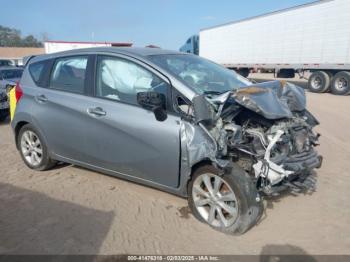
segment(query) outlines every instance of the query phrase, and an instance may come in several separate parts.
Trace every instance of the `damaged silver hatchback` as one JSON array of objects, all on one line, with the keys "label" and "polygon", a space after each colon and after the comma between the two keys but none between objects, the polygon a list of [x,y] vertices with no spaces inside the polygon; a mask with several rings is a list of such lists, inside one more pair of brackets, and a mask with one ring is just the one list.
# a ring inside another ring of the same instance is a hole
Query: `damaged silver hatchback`
[{"label": "damaged silver hatchback", "polygon": [[31,58],[16,89],[17,108],[12,123],[17,147],[26,165],[35,170],[47,170],[58,162],[66,162],[150,186],[188,198],[189,205],[194,216],[214,228],[225,233],[242,234],[257,223],[263,211],[262,197],[276,194],[287,189],[302,190],[311,186],[313,169],[321,167],[322,159],[313,148],[318,145],[318,135],[312,129],[319,123],[306,108],[304,90],[292,84],[277,81],[254,84],[233,72],[205,59],[192,55],[152,48],[116,48],[112,47],[76,50]]}]

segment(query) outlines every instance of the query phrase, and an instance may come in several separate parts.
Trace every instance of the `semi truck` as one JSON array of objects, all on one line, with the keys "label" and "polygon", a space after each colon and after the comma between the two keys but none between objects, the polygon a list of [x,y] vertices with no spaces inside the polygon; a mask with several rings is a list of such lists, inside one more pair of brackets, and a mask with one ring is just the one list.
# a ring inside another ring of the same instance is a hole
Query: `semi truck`
[{"label": "semi truck", "polygon": [[184,45],[180,47],[179,51],[182,52],[190,53],[198,55],[199,53],[199,35],[191,35],[193,36],[189,37]]},{"label": "semi truck", "polygon": [[329,91],[337,95],[350,95],[350,0],[322,0],[237,21],[202,29],[199,34],[199,55],[214,61],[245,76],[253,70],[272,70],[278,78],[293,78],[297,73],[302,77],[308,75],[308,89],[313,92],[321,93]]}]

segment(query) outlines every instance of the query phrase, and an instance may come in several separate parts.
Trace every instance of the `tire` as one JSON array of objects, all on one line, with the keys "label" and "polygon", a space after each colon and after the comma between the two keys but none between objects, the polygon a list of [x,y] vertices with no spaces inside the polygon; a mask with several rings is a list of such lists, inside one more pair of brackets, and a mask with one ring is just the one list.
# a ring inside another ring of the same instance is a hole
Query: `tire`
[{"label": "tire", "polygon": [[323,71],[315,71],[317,72],[313,72],[309,78],[308,83],[308,88],[311,92],[318,93],[323,93],[330,89],[331,78],[330,75]]},{"label": "tire", "polygon": [[[188,200],[189,206],[194,216],[200,221],[208,224],[216,230],[229,234],[240,235],[244,233],[257,223],[261,216],[263,211],[263,206],[254,183],[246,172],[237,165],[233,163],[233,167],[230,174],[221,175],[218,169],[210,165],[202,166],[195,171],[191,180],[188,185]],[[226,190],[227,198],[233,194],[227,194],[233,191],[234,197],[220,201],[213,200],[213,197],[205,197],[202,193],[204,192],[206,196],[211,195],[204,182],[200,182],[207,176],[210,178],[209,181],[215,192],[215,182],[219,179],[223,180],[219,190],[222,198]],[[214,208],[214,220],[209,219],[212,208]],[[223,220],[219,219],[224,214],[226,223],[222,222]],[[224,212],[227,210],[235,210],[234,212]],[[199,185],[201,186],[200,194],[198,190]],[[222,208],[222,201],[225,205],[225,208]],[[218,209],[222,209],[220,214]],[[210,202],[206,204],[207,200]]]},{"label": "tire", "polygon": [[331,92],[336,95],[349,95],[350,93],[350,72],[344,71],[340,71],[342,72],[339,72],[333,77],[331,87]]},{"label": "tire", "polygon": [[[56,161],[52,160],[49,156],[47,147],[45,142],[41,134],[31,124],[27,124],[21,128],[17,137],[17,143],[20,154],[25,164],[30,168],[34,170],[41,171],[47,170],[53,167],[56,163]],[[36,159],[37,161],[33,161],[32,154],[35,154],[34,160]],[[36,143],[39,142],[39,144]]]}]

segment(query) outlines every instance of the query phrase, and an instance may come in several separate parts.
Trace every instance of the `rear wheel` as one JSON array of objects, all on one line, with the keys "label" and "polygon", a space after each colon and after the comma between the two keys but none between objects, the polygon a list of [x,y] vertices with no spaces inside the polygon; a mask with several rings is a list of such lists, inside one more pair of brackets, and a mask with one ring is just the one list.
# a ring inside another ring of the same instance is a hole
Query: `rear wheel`
[{"label": "rear wheel", "polygon": [[44,141],[42,137],[36,129],[32,125],[28,124],[24,126],[20,130],[17,141],[21,156],[23,160],[28,167],[32,169],[41,171],[46,170],[54,166],[55,162],[49,157],[47,148]]},{"label": "rear wheel", "polygon": [[325,92],[329,89],[330,85],[330,75],[323,71],[315,71],[317,72],[313,72],[309,78],[308,85],[308,89],[312,92],[317,93],[321,93]]},{"label": "rear wheel", "polygon": [[231,174],[220,175],[219,170],[212,166],[204,166],[196,170],[188,187],[189,202],[189,206],[194,216],[201,221],[208,224],[213,228],[219,231],[230,234],[243,234],[254,225],[259,219],[262,213],[263,207],[259,198],[257,201],[258,193],[254,184],[248,175],[238,166],[234,165]]},{"label": "rear wheel", "polygon": [[343,72],[339,72],[333,77],[331,87],[331,92],[336,95],[346,95],[350,94],[350,73],[346,71],[341,71]]}]

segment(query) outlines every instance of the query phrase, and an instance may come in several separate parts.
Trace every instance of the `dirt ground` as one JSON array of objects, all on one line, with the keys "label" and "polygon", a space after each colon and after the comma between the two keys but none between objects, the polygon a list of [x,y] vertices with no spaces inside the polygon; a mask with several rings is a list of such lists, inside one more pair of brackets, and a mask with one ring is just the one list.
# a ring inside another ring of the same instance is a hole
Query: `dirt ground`
[{"label": "dirt ground", "polygon": [[[307,93],[308,107],[322,123],[316,130],[321,133],[321,146],[317,149],[324,157],[323,167],[317,171],[318,187],[314,194],[293,196],[289,194],[265,202],[266,212],[259,224],[242,236],[231,236],[220,233],[199,222],[188,212],[186,200],[160,191],[69,165],[62,165],[50,171],[42,172],[31,171],[22,162],[14,144],[12,132],[8,123],[0,124],[0,253],[23,254],[185,254],[266,254],[272,253],[285,254],[350,254],[350,130],[350,97],[341,97],[328,94],[317,94]],[[254,74],[254,78],[262,77]]]}]

